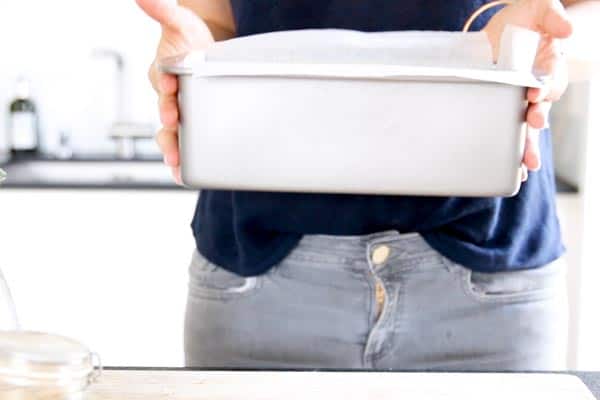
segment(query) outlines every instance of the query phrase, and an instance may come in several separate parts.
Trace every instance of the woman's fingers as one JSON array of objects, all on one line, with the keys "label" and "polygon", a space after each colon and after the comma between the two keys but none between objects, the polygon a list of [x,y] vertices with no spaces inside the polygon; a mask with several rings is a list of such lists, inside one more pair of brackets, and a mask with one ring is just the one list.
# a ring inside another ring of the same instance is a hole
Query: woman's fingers
[{"label": "woman's fingers", "polygon": [[541,167],[542,163],[541,159],[541,155],[539,143],[539,139],[540,131],[537,129],[533,129],[529,128],[528,130],[525,147],[525,152],[523,160],[523,164],[527,167],[528,170],[534,171],[538,171]]},{"label": "woman's fingers", "polygon": [[536,75],[545,77],[547,80],[542,88],[538,89],[536,88],[528,90],[528,101],[535,103],[543,101],[558,101],[566,89],[568,84],[568,68],[565,56],[561,49],[560,41],[552,38],[546,35],[542,37],[536,58],[534,67]]},{"label": "woman's fingers", "polygon": [[146,14],[159,23],[165,28],[174,29],[178,29],[181,24],[181,19],[179,18],[178,7],[174,2],[167,0],[136,0],[138,5]]},{"label": "woman's fingers", "polygon": [[533,0],[537,6],[537,11],[538,15],[537,22],[538,26],[542,32],[549,34],[557,38],[567,38],[572,34],[573,28],[564,7],[559,0]]},{"label": "woman's fingers", "polygon": [[172,75],[161,73],[154,62],[149,69],[148,76],[153,88],[158,94],[173,95],[177,93],[178,89],[178,81],[176,77]]},{"label": "woman's fingers", "polygon": [[160,119],[163,127],[157,135],[156,140],[163,155],[164,163],[171,167],[173,176],[177,184],[182,184],[180,169],[180,162],[177,130],[179,117],[177,93],[178,93],[178,81],[176,77],[171,75],[165,74],[159,71],[154,62],[149,71],[149,78],[152,85],[158,96]]},{"label": "woman's fingers", "polygon": [[525,147],[525,151],[523,160],[523,164],[528,170],[537,171],[541,168],[542,163],[539,142],[540,129],[545,127],[551,105],[550,101],[541,103],[531,104],[528,110],[527,119],[528,126]]},{"label": "woman's fingers", "polygon": [[159,108],[161,121],[166,128],[177,128],[179,117],[177,92],[178,94],[178,81],[176,77],[168,74],[160,73],[158,77],[159,103]]},{"label": "woman's fingers", "polygon": [[203,49],[214,42],[211,32],[201,18],[188,8],[179,5],[174,0],[135,0],[140,8],[151,18],[160,23],[162,30],[162,34],[157,51],[156,59],[148,71],[148,76],[152,86],[159,96],[160,119],[163,127],[157,135],[157,142],[164,156],[165,163],[173,168],[173,174],[178,183],[182,183],[179,170],[180,158],[178,148],[178,130],[179,111],[177,98],[178,88],[178,82],[175,76],[162,73],[157,67],[157,62],[164,58],[187,53],[195,49]]},{"label": "woman's fingers", "polygon": [[165,128],[176,128],[178,123],[179,116],[177,95],[178,91],[178,79],[174,76],[159,72],[157,68],[153,65],[149,72],[149,77],[152,85],[159,95],[159,103],[160,119]]},{"label": "woman's fingers", "polygon": [[173,95],[160,95],[159,98],[159,104],[160,118],[162,123],[165,128],[177,129],[178,125],[179,115],[178,107],[177,96]]},{"label": "woman's fingers", "polygon": [[528,125],[532,128],[537,129],[541,129],[545,128],[548,124],[548,120],[551,107],[552,103],[548,101],[545,101],[540,103],[533,103],[529,105],[527,112],[526,118]]},{"label": "woman's fingers", "polygon": [[541,88],[529,88],[527,92],[527,100],[531,103],[538,103],[542,101],[547,98],[547,97],[550,92],[550,88],[546,85]]},{"label": "woman's fingers", "polygon": [[178,135],[176,130],[167,128],[162,128],[159,132],[156,139],[159,146],[164,156],[164,163],[172,167],[178,167],[180,163],[179,157],[178,142]]},{"label": "woman's fingers", "polygon": [[[527,171],[538,171],[542,164],[539,143],[540,130],[548,126],[549,113],[553,102],[558,100],[566,89],[568,81],[567,68],[565,58],[560,49],[560,42],[549,35],[544,35],[541,40],[535,64],[536,73],[547,77],[549,81],[541,88],[530,88],[527,93],[527,99],[530,103],[528,108],[526,117],[528,128],[523,165]],[[553,26],[557,28],[552,34],[558,37],[569,35],[570,25],[563,24],[565,20],[561,10],[562,6],[547,8],[545,20],[546,28]],[[526,180],[528,175],[522,171],[522,177]],[[562,28],[564,35],[559,32]]]},{"label": "woman's fingers", "polygon": [[156,140],[164,156],[164,163],[172,167],[178,167],[179,163],[178,138],[177,132],[179,116],[177,96],[178,88],[178,82],[176,77],[162,73],[156,68],[155,63],[150,67],[149,78],[153,87],[159,95],[158,99],[160,118],[163,128],[158,132]]},{"label": "woman's fingers", "polygon": [[183,185],[181,174],[181,169],[178,165],[178,167],[173,167],[171,168],[172,172],[172,175],[175,181],[178,185]]},{"label": "woman's fingers", "polygon": [[159,90],[161,94],[165,95],[169,95],[169,96],[177,94],[178,90],[178,81],[176,77],[168,74],[160,73],[159,76]]},{"label": "woman's fingers", "polygon": [[542,88],[532,88],[528,89],[527,96],[527,100],[531,103],[539,103],[544,101],[555,102],[559,100],[562,96],[566,90],[568,85],[568,78],[563,78],[563,76],[567,77],[567,73],[563,74],[556,75],[557,79],[552,79],[552,82],[544,85]]}]

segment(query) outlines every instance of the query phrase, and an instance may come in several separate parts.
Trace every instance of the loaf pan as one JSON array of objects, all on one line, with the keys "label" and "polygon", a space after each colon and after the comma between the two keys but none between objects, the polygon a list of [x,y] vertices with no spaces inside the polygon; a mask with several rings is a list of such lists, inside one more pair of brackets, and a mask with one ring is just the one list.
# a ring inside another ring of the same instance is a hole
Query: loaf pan
[{"label": "loaf pan", "polygon": [[508,27],[503,34],[498,62],[493,62],[490,48],[484,33],[424,32],[365,33],[353,31],[319,30],[276,32],[222,42],[206,50],[163,60],[160,65],[161,70],[179,77],[180,149],[183,182],[187,187],[262,191],[448,196],[511,196],[518,192],[521,183],[520,170],[526,135],[526,88],[541,86],[541,82],[531,71],[538,40],[538,35],[520,28]]}]

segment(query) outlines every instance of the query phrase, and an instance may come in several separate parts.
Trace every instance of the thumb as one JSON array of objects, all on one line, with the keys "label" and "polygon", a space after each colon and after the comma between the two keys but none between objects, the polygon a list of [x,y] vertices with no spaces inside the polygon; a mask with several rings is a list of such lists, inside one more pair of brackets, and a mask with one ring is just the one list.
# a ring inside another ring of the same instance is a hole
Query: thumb
[{"label": "thumb", "polygon": [[180,25],[181,25],[179,15],[179,6],[171,0],[136,0],[139,7],[150,17],[159,23],[164,27],[169,29],[178,30]]},{"label": "thumb", "polygon": [[555,38],[568,38],[572,33],[573,29],[572,25],[564,8],[558,0],[539,1],[540,7],[538,17],[539,30]]}]

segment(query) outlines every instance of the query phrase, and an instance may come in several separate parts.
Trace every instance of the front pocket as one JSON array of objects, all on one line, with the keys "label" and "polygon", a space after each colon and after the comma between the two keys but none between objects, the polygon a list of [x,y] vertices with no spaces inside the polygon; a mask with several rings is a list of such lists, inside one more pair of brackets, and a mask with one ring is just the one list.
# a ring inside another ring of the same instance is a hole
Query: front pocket
[{"label": "front pocket", "polygon": [[467,270],[463,278],[463,285],[468,295],[478,301],[495,302],[532,301],[550,298],[566,290],[565,269],[564,260],[560,259],[545,266],[536,269],[490,273],[486,273]]},{"label": "front pocket", "polygon": [[262,277],[242,277],[212,263],[207,260],[195,250],[189,270],[190,281],[189,282],[189,291],[190,297],[194,297],[214,299],[229,299],[245,297],[254,293],[261,287],[263,282]]}]

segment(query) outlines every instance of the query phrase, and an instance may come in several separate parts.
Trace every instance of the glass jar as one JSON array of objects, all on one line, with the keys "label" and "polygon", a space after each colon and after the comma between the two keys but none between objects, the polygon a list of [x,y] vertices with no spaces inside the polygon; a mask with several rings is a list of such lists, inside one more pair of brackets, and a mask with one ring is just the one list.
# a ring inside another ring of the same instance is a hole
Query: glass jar
[{"label": "glass jar", "polygon": [[[15,308],[8,285],[5,280],[3,276],[2,271],[0,271],[0,331],[15,330],[19,329]],[[0,168],[0,183],[3,178],[3,172]]]},{"label": "glass jar", "polygon": [[98,378],[101,372],[101,366],[98,355],[91,352],[81,343],[65,337],[36,332],[14,331],[0,332],[0,390],[3,399],[18,400],[27,400],[43,398],[50,398],[54,400],[72,400],[80,398],[86,388]]}]

